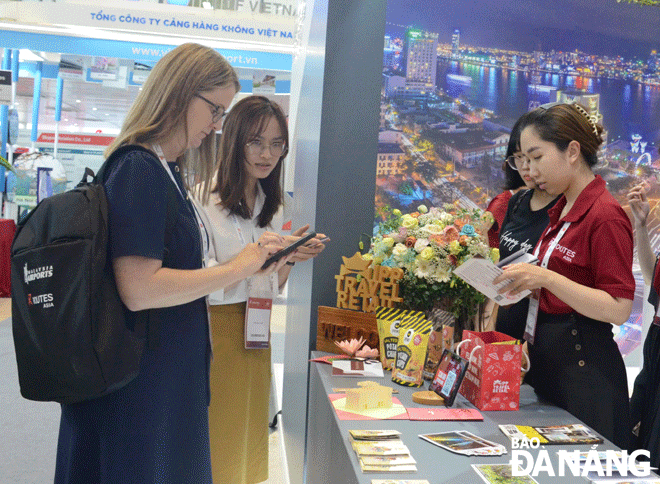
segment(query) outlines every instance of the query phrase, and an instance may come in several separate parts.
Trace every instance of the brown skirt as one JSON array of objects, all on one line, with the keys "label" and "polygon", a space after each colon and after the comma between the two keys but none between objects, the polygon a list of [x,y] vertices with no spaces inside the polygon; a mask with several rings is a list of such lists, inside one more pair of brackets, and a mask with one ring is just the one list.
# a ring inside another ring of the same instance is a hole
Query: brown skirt
[{"label": "brown skirt", "polygon": [[255,484],[268,480],[268,442],[269,398],[271,375],[271,349],[245,350],[244,345],[245,303],[210,306],[211,323],[214,354],[210,373],[211,401],[209,409],[209,424],[213,483],[218,484]]}]

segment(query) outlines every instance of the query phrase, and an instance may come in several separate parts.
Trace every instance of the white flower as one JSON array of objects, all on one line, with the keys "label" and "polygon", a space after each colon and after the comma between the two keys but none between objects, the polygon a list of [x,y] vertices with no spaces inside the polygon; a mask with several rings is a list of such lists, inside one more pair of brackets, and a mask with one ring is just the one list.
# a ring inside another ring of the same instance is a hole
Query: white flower
[{"label": "white flower", "polygon": [[454,220],[454,216],[446,212],[442,212],[440,216],[440,220],[447,225],[452,224],[453,224]]},{"label": "white flower", "polygon": [[415,243],[414,248],[417,253],[421,253],[429,244],[429,240],[424,238],[418,238]]},{"label": "white flower", "polygon": [[414,273],[417,277],[422,278],[428,278],[432,276],[432,270],[433,268],[431,264],[427,262],[418,260],[415,268]]},{"label": "white flower", "polygon": [[449,280],[451,275],[449,270],[443,267],[438,266],[440,267],[437,267],[435,273],[433,277],[437,282],[441,282],[441,283],[450,281]]},{"label": "white flower", "polygon": [[401,261],[404,256],[407,252],[409,248],[405,245],[401,243],[397,243],[394,247],[392,251],[393,256],[397,261]]}]

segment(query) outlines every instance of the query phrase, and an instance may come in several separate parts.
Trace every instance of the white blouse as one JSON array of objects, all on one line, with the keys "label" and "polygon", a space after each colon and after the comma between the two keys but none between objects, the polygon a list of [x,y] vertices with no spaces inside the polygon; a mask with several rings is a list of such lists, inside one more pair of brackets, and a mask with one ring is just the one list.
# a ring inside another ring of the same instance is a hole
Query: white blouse
[{"label": "white blouse", "polygon": [[[230,215],[228,210],[219,205],[220,199],[217,194],[211,194],[207,205],[202,205],[198,202],[204,223],[211,238],[208,254],[208,266],[220,265],[232,259],[244,248],[245,244],[256,242],[265,231],[281,233],[283,218],[281,207],[274,216],[267,228],[261,228],[257,226],[258,216],[262,209],[265,201],[265,195],[259,184],[252,219],[245,219],[240,216]],[[248,301],[247,281],[243,280],[235,284],[210,294],[208,298],[209,304],[214,305],[230,304]],[[270,275],[272,287],[277,287],[277,273],[275,272]],[[241,231],[245,243],[242,242],[237,230],[236,222]]]}]

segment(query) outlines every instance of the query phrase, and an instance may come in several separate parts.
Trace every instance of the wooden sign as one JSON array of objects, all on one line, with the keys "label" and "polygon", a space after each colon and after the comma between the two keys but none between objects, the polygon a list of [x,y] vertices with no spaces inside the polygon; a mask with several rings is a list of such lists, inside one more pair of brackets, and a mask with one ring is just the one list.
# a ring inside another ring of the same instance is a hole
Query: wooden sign
[{"label": "wooden sign", "polygon": [[379,348],[379,340],[375,313],[369,313],[353,311],[324,306],[319,306],[318,310],[317,333],[316,350],[332,353],[342,354],[341,349],[335,345],[335,341],[340,341],[354,339],[358,339],[364,336],[367,345],[371,348]]},{"label": "wooden sign", "polygon": [[392,268],[378,265],[372,266],[372,261],[364,260],[358,251],[350,258],[342,257],[344,263],[340,269],[340,274],[336,276],[337,307],[342,309],[359,310],[366,312],[374,312],[378,306],[391,307],[402,300],[398,295],[398,281],[403,278],[403,270],[399,268]]}]

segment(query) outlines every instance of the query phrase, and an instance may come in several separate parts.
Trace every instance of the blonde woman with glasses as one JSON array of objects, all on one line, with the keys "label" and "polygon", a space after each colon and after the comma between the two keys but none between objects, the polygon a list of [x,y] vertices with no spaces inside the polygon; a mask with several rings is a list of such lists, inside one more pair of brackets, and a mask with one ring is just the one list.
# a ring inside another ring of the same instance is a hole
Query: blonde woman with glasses
[{"label": "blonde woman with glasses", "polygon": [[[222,56],[210,48],[190,43],[174,48],[156,64],[125,119],[120,133],[106,154],[115,153],[105,182],[109,211],[109,251],[119,294],[126,307],[126,319],[131,328],[136,324],[138,311],[150,309],[149,338],[142,355],[138,375],[123,387],[105,396],[77,404],[63,405],[57,453],[55,484],[182,483],[212,484],[208,431],[209,373],[210,347],[206,295],[257,273],[267,258],[283,246],[277,234],[263,233],[226,264],[205,268],[204,255],[210,228],[204,225],[188,194],[187,173],[211,173],[215,161],[216,147],[215,131],[220,128],[220,120],[240,86],[234,70]],[[267,271],[278,270],[282,265],[275,265]]]}]

